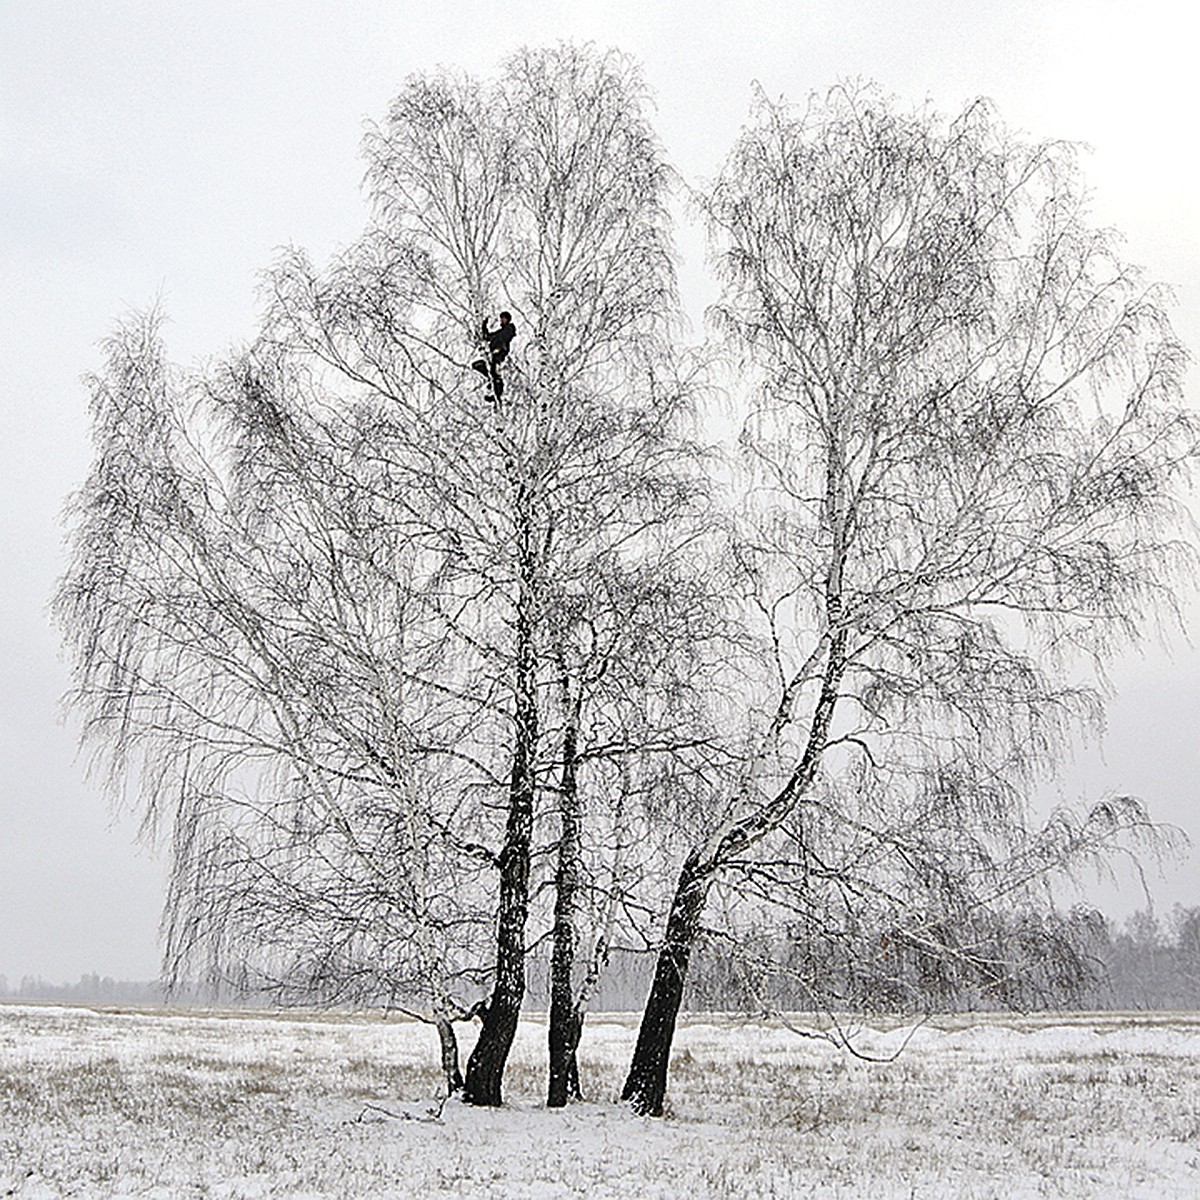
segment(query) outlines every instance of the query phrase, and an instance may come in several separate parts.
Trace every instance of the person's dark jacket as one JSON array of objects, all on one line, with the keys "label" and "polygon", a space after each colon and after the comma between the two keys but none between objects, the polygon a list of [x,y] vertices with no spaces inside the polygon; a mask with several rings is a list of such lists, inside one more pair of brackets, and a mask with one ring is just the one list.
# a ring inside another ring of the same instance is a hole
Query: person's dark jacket
[{"label": "person's dark jacket", "polygon": [[516,325],[511,321],[502,324],[495,330],[489,331],[488,322],[484,321],[482,336],[489,346],[491,362],[493,366],[502,362],[507,358],[510,345],[516,333]]}]

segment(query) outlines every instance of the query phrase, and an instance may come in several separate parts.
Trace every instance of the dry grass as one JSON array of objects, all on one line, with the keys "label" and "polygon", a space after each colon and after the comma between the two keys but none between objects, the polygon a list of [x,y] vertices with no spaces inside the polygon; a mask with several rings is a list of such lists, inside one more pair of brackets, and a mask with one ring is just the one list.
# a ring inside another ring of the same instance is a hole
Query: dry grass
[{"label": "dry grass", "polygon": [[[580,1068],[592,1102],[558,1114],[544,1111],[544,1022],[523,1023],[506,1083],[509,1107],[496,1113],[450,1105],[439,1124],[425,1118],[437,1097],[436,1038],[422,1026],[357,1017],[105,1013],[0,1007],[0,1194],[33,1200],[61,1197],[248,1197],[524,1196],[851,1197],[1189,1196],[1200,1194],[1200,1025],[1192,1015],[954,1020],[920,1032],[906,1052],[892,1064],[868,1064],[775,1026],[693,1018],[681,1031],[673,1065],[668,1120],[642,1121],[611,1102],[632,1044],[633,1024],[626,1018],[595,1019],[585,1035]],[[862,1035],[866,1049],[888,1050],[903,1034],[882,1029]],[[380,1109],[414,1118],[390,1120]]]}]

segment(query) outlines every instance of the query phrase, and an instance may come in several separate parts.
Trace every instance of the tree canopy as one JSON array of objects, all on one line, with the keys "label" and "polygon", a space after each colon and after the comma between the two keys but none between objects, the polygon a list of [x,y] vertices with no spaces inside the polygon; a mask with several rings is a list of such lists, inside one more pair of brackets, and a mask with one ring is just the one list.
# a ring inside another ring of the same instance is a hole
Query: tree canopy
[{"label": "tree canopy", "polygon": [[[682,348],[667,207],[671,176],[649,125],[637,69],[620,54],[563,46],[517,54],[490,84],[445,72],[410,80],[365,144],[372,214],[363,237],[320,269],[290,249],[265,274],[262,325],[248,346],[206,371],[169,365],[155,314],[127,321],[107,343],[108,368],[91,382],[97,458],[71,509],[73,560],[55,604],[76,672],[75,708],[116,781],[138,779],[148,824],[167,834],[173,863],[164,938],[169,973],[209,972],[304,998],[385,1000],[438,1026],[448,1086],[495,1105],[527,982],[527,950],[544,938],[551,948],[550,1103],[578,1091],[575,1055],[587,1002],[613,945],[654,950],[658,962],[624,1096],[641,1112],[661,1113],[673,1030],[693,950],[707,939],[743,947],[746,970],[789,971],[818,1005],[908,1002],[958,988],[1019,1002],[1014,970],[1038,960],[1047,996],[1079,975],[1073,924],[1048,918],[1045,880],[1152,829],[1141,803],[1123,796],[1039,819],[1029,801],[1076,727],[1103,713],[1102,664],[1172,606],[1194,558],[1184,498],[1197,443],[1163,293],[1123,260],[1114,234],[1093,228],[1071,146],[1024,144],[980,101],[953,120],[903,108],[871,87],[839,87],[799,108],[759,98],[720,175],[696,196],[722,287],[708,347]],[[500,404],[470,371],[482,319],[505,307],[519,328]],[[729,446],[707,446],[697,362],[721,376],[739,431]],[[462,1079],[452,1024],[475,1016],[483,1027]]]}]

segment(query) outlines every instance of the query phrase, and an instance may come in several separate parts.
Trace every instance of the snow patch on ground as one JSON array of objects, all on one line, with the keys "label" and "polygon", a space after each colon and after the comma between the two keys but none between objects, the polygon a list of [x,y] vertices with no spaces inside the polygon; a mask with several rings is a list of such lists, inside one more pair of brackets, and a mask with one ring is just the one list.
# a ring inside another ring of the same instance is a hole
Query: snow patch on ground
[{"label": "snow patch on ground", "polygon": [[[855,1047],[876,1059],[908,1046],[892,1063],[865,1062],[777,1023],[700,1016],[684,1023],[676,1042],[667,1119],[643,1120],[613,1101],[636,1034],[632,1018],[597,1016],[587,1026],[580,1065],[590,1101],[556,1113],[544,1109],[545,1023],[536,1017],[522,1022],[508,1075],[505,1108],[487,1111],[439,1101],[436,1036],[418,1023],[359,1016],[125,1012],[0,1005],[0,1197],[45,1200],[67,1197],[234,1200],[478,1196],[526,1198],[733,1197],[1124,1197],[1157,1199],[1200,1195],[1200,1017],[1190,1014],[954,1018],[920,1027],[852,1025]],[[793,1028],[816,1031],[821,1023],[796,1017]]]}]

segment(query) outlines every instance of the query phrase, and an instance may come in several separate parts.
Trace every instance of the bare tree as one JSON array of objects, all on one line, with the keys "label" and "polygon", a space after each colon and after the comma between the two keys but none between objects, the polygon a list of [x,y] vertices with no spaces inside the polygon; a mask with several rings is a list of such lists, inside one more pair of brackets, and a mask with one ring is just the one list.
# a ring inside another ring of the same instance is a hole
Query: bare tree
[{"label": "bare tree", "polygon": [[[513,364],[497,424],[516,565],[511,585],[509,668],[514,738],[506,833],[501,851],[495,980],[463,1093],[472,1102],[498,1104],[502,1072],[525,988],[524,961],[537,796],[550,789],[558,798],[559,830],[551,1022],[551,1103],[561,1103],[578,1033],[576,1019],[564,1006],[574,955],[581,815],[577,770],[586,668],[569,648],[579,628],[613,625],[613,613],[595,605],[641,602],[628,583],[654,575],[631,564],[672,553],[664,532],[689,505],[697,484],[686,467],[690,454],[675,432],[685,403],[671,363],[670,334],[676,304],[664,206],[667,173],[641,110],[644,95],[637,73],[623,56],[563,47],[515,55],[495,90],[447,77],[411,84],[370,144],[373,177],[387,226],[414,238],[428,256],[440,308],[450,327],[471,330],[485,304],[510,308],[524,332],[519,365]],[[558,695],[561,732],[546,751],[547,712]],[[626,587],[599,585],[605,579],[625,579]]]},{"label": "bare tree", "polygon": [[740,441],[747,510],[731,542],[729,577],[749,623],[760,632],[764,667],[742,708],[742,777],[719,806],[697,811],[701,832],[682,861],[624,1095],[640,1113],[662,1113],[670,1046],[687,969],[711,897],[780,905],[827,940],[880,912],[932,961],[969,960],[982,971],[987,951],[972,939],[987,908],[1036,901],[1037,880],[1146,826],[1136,801],[1109,801],[1082,818],[1057,817],[1042,834],[1028,826],[1028,784],[1051,765],[1069,727],[1099,717],[1102,694],[1084,673],[1172,606],[1171,584],[1190,561],[1178,488],[1195,455],[1195,423],[1178,405],[1184,356],[1163,313],[1163,297],[1119,258],[1113,235],[1092,228],[1069,146],[1020,144],[980,101],[947,125],[931,113],[903,114],[873,89],[838,89],[800,110],[760,99],[721,176],[702,199],[726,291],[715,315],[754,380]]},{"label": "bare tree", "polygon": [[550,1054],[549,1105],[555,1107],[579,1093],[575,1057],[584,1015],[615,942],[644,946],[650,937],[647,915],[655,910],[664,881],[657,863],[666,857],[678,817],[678,797],[694,793],[707,770],[714,739],[706,703],[724,632],[720,607],[704,582],[691,574],[696,545],[678,545],[680,564],[661,554],[633,569],[586,572],[604,594],[595,598],[572,592],[572,603],[559,604],[558,659],[561,672],[560,781],[555,798],[558,840],[554,850],[554,903],[550,989]]},{"label": "bare tree", "polygon": [[[167,366],[153,320],[128,324],[111,342],[108,375],[94,381],[97,464],[75,503],[75,558],[57,606],[76,663],[76,702],[93,743],[111,754],[116,778],[140,773],[148,816],[172,833],[173,869],[166,926],[168,963],[182,972],[199,962],[301,994],[379,996],[430,1017],[441,1032],[448,1087],[458,1082],[452,1022],[475,1012],[484,1022],[463,1081],[467,1101],[496,1105],[522,999],[539,797],[559,824],[555,974],[571,982],[584,873],[580,778],[611,776],[635,749],[587,722],[630,712],[632,688],[649,695],[675,677],[643,653],[637,666],[610,667],[653,607],[663,631],[673,565],[701,492],[684,435],[690,402],[671,355],[674,282],[663,202],[668,176],[644,118],[638,72],[621,56],[567,46],[514,56],[495,85],[443,74],[411,80],[366,144],[375,217],[365,235],[322,270],[291,250],[266,274],[264,326],[248,352],[199,377]],[[508,307],[521,330],[502,403],[480,395],[470,368],[483,315]],[[556,1079],[571,1070],[581,1008],[560,1004],[551,1019]],[[626,793],[592,791],[596,855],[626,845],[609,814]],[[640,723],[643,750],[664,749],[684,735]]]},{"label": "bare tree", "polygon": [[664,192],[667,178],[653,134],[639,110],[645,101],[639,76],[620,55],[524,53],[508,65],[512,86],[504,119],[520,131],[512,160],[510,282],[531,325],[540,405],[559,427],[548,423],[542,436],[574,480],[568,490],[556,481],[554,568],[547,581],[546,657],[560,681],[555,858],[551,972],[549,1104],[559,1106],[578,1088],[575,1055],[588,991],[594,987],[607,942],[602,932],[615,918],[612,893],[599,895],[591,960],[576,988],[572,979],[580,938],[581,890],[595,883],[599,864],[585,866],[585,798],[606,812],[620,805],[619,820],[604,822],[615,880],[625,857],[632,800],[621,781],[613,788],[613,765],[636,754],[665,754],[695,738],[694,726],[674,719],[652,728],[645,716],[650,695],[658,692],[662,714],[680,715],[667,698],[680,696],[679,671],[694,653],[685,632],[706,604],[681,568],[679,550],[691,533],[679,520],[698,490],[696,475],[685,465],[694,453],[667,432],[680,404],[671,340],[677,305],[665,229]]},{"label": "bare tree", "polygon": [[460,684],[480,662],[442,615],[465,591],[441,511],[413,501],[427,475],[411,454],[410,428],[324,393],[317,379],[264,348],[201,379],[188,379],[165,364],[154,318],[128,324],[110,341],[108,375],[92,381],[98,457],[75,503],[75,562],[57,597],[58,614],[76,658],[79,706],[89,738],[109,753],[116,783],[128,769],[140,777],[148,823],[170,829],[173,865],[165,922],[167,971],[172,977],[206,963],[212,975],[240,974],[285,992],[424,1004],[442,1034],[449,1070],[450,1024],[483,976],[477,965],[489,918],[487,875],[495,866],[480,840],[489,829],[471,799],[480,777],[494,771],[496,714]]}]

